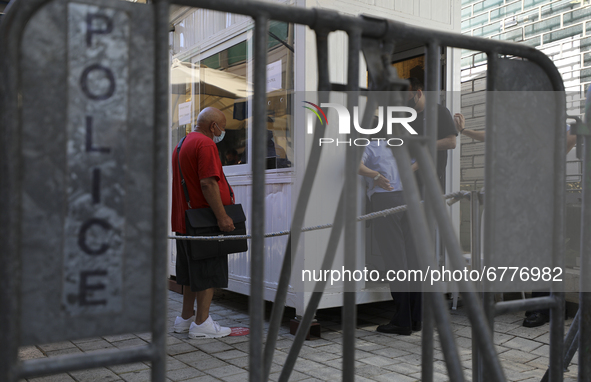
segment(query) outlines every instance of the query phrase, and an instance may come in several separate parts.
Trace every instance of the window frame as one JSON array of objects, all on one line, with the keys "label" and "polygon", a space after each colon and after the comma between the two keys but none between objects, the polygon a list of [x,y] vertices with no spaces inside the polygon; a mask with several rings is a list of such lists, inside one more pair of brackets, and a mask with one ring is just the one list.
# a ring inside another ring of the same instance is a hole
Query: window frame
[{"label": "window frame", "polygon": [[[194,65],[200,65],[200,62],[219,53],[243,42],[248,41],[252,34],[252,24],[232,37],[226,38],[221,42],[201,51],[198,46],[196,52],[190,56],[190,62]],[[249,148],[248,153],[247,163],[238,165],[223,166],[225,175],[247,175],[252,173],[252,150]],[[252,91],[252,87],[248,85],[252,83],[251,65],[248,64],[249,59],[252,55],[250,44],[247,44],[247,75],[246,74],[247,84],[247,91]],[[196,107],[196,102],[201,102],[201,94],[195,94],[195,87],[192,90],[192,97],[195,101],[193,104],[193,114],[195,113]],[[247,121],[247,144],[250,144],[252,135],[250,121]],[[250,110],[251,100],[247,102],[247,110]]]},{"label": "window frame", "polygon": [[[247,24],[242,28],[231,35],[223,37],[223,40],[208,45],[204,50],[199,45],[184,55],[193,65],[198,65],[204,60],[243,42],[247,41],[246,77],[247,81],[247,92],[253,93],[254,73],[253,74],[254,66],[252,65],[253,53],[253,47],[252,40],[254,33],[254,25],[252,22]],[[225,174],[229,176],[235,176],[252,175],[252,122],[251,118],[252,104],[252,97],[247,100],[247,109],[249,112],[247,119],[247,145],[248,156],[246,164],[223,166]],[[295,169],[295,158],[289,158],[292,164],[291,167],[271,169],[265,169],[267,174],[286,175],[291,176]],[[196,89],[193,86],[191,96],[194,101],[192,105],[192,112],[194,116],[196,108],[196,103],[201,101],[201,94],[195,94]],[[293,121],[292,124],[291,138],[294,156],[296,155],[296,140],[293,129]]]}]

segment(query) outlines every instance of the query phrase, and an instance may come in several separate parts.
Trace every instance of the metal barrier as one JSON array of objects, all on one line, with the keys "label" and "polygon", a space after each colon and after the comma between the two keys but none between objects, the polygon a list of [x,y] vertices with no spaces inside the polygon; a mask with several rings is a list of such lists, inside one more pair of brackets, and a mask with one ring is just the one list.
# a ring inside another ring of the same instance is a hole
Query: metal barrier
[{"label": "metal barrier", "polygon": [[[1,116],[0,217],[2,224],[0,239],[0,380],[10,382],[38,376],[118,364],[148,361],[152,363],[152,381],[165,381],[167,293],[166,289],[167,177],[168,152],[166,131],[168,106],[168,4],[161,2],[149,7],[121,1],[96,1],[33,0],[13,2],[2,22],[0,33]],[[18,347],[92,337],[150,331],[152,339],[148,345],[117,351],[103,351],[23,361],[18,360]],[[143,95],[132,102],[127,100],[133,92]]]},{"label": "metal barrier", "polygon": [[[591,96],[588,89],[585,107],[585,123],[576,123],[577,145],[577,157],[583,159],[583,184],[582,189],[583,199],[581,223],[581,242],[580,244],[581,262],[580,275],[587,275],[591,270],[591,257],[588,255],[591,249],[591,234],[588,227],[591,227],[591,121]],[[591,281],[588,277],[580,277],[579,310],[580,316],[578,335],[579,362],[581,366],[579,370],[579,380],[583,381],[591,379],[591,295],[590,291]],[[571,352],[572,345],[568,350],[569,355]],[[583,145],[578,145],[582,141]],[[571,330],[568,337],[570,337]]]},{"label": "metal barrier", "polygon": [[[371,83],[370,90],[392,90],[392,105],[402,104],[401,96],[397,92],[405,87],[392,71],[387,58],[396,41],[408,39],[424,42],[427,48],[426,89],[428,93],[426,112],[428,140],[424,147],[421,141],[410,143],[423,171],[428,209],[437,222],[454,268],[462,268],[461,252],[443,203],[433,164],[437,125],[436,114],[436,100],[440,75],[439,50],[443,46],[486,51],[489,62],[488,91],[503,90],[502,84],[494,81],[506,67],[538,70],[541,81],[531,76],[535,84],[542,82],[558,93],[554,101],[557,109],[551,121],[558,127],[564,119],[564,98],[559,96],[564,89],[561,78],[551,61],[541,52],[526,46],[426,30],[386,20],[347,17],[334,12],[287,7],[280,5],[238,1],[196,1],[182,0],[173,3],[252,16],[255,21],[255,45],[265,38],[264,26],[268,19],[307,25],[317,33],[318,91],[335,89],[349,91],[348,107],[355,106],[358,83],[359,53],[363,47]],[[252,381],[267,380],[287,292],[292,257],[291,248],[299,242],[303,219],[322,148],[313,147],[293,219],[265,348],[263,361],[261,352],[263,333],[258,325],[251,329],[250,366]],[[356,169],[362,153],[349,150],[347,157],[347,174],[323,266],[330,266],[343,228],[345,232],[345,267],[354,264],[355,233],[354,218]],[[434,253],[431,227],[420,205],[418,189],[410,169],[409,151],[404,147],[394,153],[400,169],[413,233],[419,253]],[[492,340],[492,317],[487,321],[473,286],[466,282],[464,296],[483,365],[491,380],[500,381],[505,380]],[[460,361],[451,331],[449,316],[440,294],[426,294],[426,307],[432,309],[440,336],[450,379],[454,381],[464,380]],[[346,86],[334,86],[329,83],[327,34],[334,30],[344,30],[349,36],[348,79]],[[550,364],[552,381],[562,381],[562,317],[563,295],[556,293],[543,303],[530,300],[524,303],[553,307]],[[355,293],[345,293],[343,313],[343,381],[354,380]],[[257,220],[253,232],[253,258],[251,280],[251,321],[262,319],[262,286],[258,282],[262,265],[262,248],[263,232]],[[279,379],[284,382],[288,379],[321,296],[321,292],[315,292],[308,305]],[[433,339],[430,309],[426,309],[423,337],[422,381],[432,381]],[[551,175],[554,181],[554,195],[558,201],[563,200],[564,156],[562,129],[555,129],[555,160],[558,165]],[[255,91],[254,99],[255,133],[255,159],[264,157],[263,121],[261,117],[265,108],[265,93]],[[559,203],[554,203],[552,215],[555,256],[559,259],[562,252],[557,243],[562,237],[563,218]],[[257,50],[256,56],[261,62],[255,63],[255,89],[262,89],[265,83],[264,56]],[[263,196],[263,181],[259,178],[253,186],[253,214],[261,202],[256,198]],[[519,56],[530,61],[509,63],[499,58],[500,54]],[[493,126],[494,99],[489,105],[487,127]],[[494,149],[495,136],[487,141],[487,153]],[[314,138],[322,137],[324,126],[316,126]],[[262,159],[255,163],[255,173],[262,170]],[[522,83],[513,90],[529,90]],[[495,167],[488,160],[487,175]],[[363,121],[369,121],[371,113],[366,112]],[[422,258],[424,264],[429,264],[432,259]],[[493,203],[494,198],[487,198],[487,203]],[[488,307],[489,317],[494,312]]]},{"label": "metal barrier", "polygon": [[[563,236],[564,164],[564,136],[561,125],[565,119],[562,79],[551,61],[542,53],[528,46],[429,30],[392,21],[365,17],[351,17],[327,10],[297,8],[278,4],[239,0],[155,0],[145,20],[155,24],[154,50],[154,126],[166,126],[168,18],[168,5],[175,4],[246,15],[254,19],[253,175],[250,318],[250,381],[263,381],[268,379],[286,298],[293,256],[290,249],[297,247],[321,152],[320,145],[312,148],[292,223],[266,341],[263,349],[264,190],[265,182],[266,51],[269,20],[308,25],[316,34],[319,91],[348,91],[348,108],[356,105],[359,92],[359,52],[363,52],[367,62],[371,90],[390,91],[390,105],[401,105],[404,101],[400,92],[406,87],[390,66],[389,57],[397,41],[410,40],[421,42],[426,46],[426,139],[407,139],[414,156],[420,164],[425,194],[425,208],[421,205],[418,187],[411,171],[410,153],[406,145],[393,152],[398,163],[414,239],[422,265],[436,267],[434,259],[426,254],[434,253],[434,227],[437,226],[454,268],[462,268],[464,260],[460,246],[448,217],[434,165],[437,126],[436,112],[441,74],[439,64],[441,47],[454,47],[486,52],[488,60],[487,88],[491,95],[487,103],[487,188],[486,209],[492,211],[503,202],[498,170],[511,164],[502,158],[503,129],[500,108],[511,108],[493,94],[497,90],[553,90],[555,99],[538,99],[541,104],[552,102],[555,108],[543,115],[544,137],[553,140],[554,164],[549,175],[539,182],[542,186],[553,185],[544,197],[552,196],[553,200],[544,217],[551,219],[551,255],[555,264],[561,265]],[[4,117],[11,135],[3,137],[4,160],[18,158],[0,178],[2,185],[2,219],[11,229],[0,233],[2,253],[21,254],[18,247],[23,233],[20,228],[12,229],[12,224],[20,222],[22,154],[23,139],[18,132],[22,117],[20,100],[21,76],[12,62],[20,62],[19,48],[25,23],[42,4],[71,4],[64,0],[23,2],[21,12],[3,21],[3,31],[10,31],[11,40],[3,36],[3,46],[9,47],[2,64],[8,71],[4,92],[7,96],[8,112]],[[547,307],[552,309],[550,368],[550,381],[562,381],[563,357],[563,294],[556,291],[549,297],[513,303],[493,304],[487,293],[483,310],[474,284],[464,280],[462,287],[465,304],[473,330],[474,349],[478,351],[474,371],[482,370],[488,381],[504,381],[505,377],[493,343],[492,329],[494,314],[522,309]],[[451,327],[449,314],[441,293],[425,293],[422,365],[422,381],[433,381],[433,320],[437,327],[450,379],[455,382],[465,380]],[[356,174],[362,151],[348,150],[346,161],[347,171],[322,268],[330,268],[340,236],[344,230],[345,267],[352,270],[355,265],[355,236]],[[157,222],[165,221],[163,207],[166,163],[164,130],[154,129],[154,174],[153,179],[154,195],[162,197],[161,201],[154,198],[154,237],[161,237],[153,251],[162,255],[165,235]],[[354,381],[356,302],[351,283],[346,285],[343,312],[343,381]],[[346,86],[330,84],[328,69],[328,34],[338,29],[348,34],[348,77]],[[17,328],[14,333],[3,333],[3,349],[10,349],[10,353],[2,357],[0,370],[9,379],[32,375],[17,366],[15,349],[18,345],[18,316],[2,314],[1,327]],[[163,380],[163,319],[155,303],[152,307],[154,347],[124,361],[147,359],[154,361],[153,380]],[[323,292],[314,292],[299,327],[279,380],[288,380]],[[19,266],[5,256],[0,279],[2,283],[2,306],[9,306],[9,313],[20,313],[20,304],[10,297],[21,285]],[[505,233],[491,212],[486,218],[485,254],[496,250],[493,239]],[[369,122],[373,114],[371,96],[362,121]],[[316,141],[325,134],[325,125],[317,125],[313,133]],[[92,363],[68,364],[68,368],[104,365],[106,361]],[[154,281],[163,276],[157,271],[166,269],[154,260]],[[589,328],[589,315],[583,312],[580,326]],[[103,1],[108,8],[124,7],[119,2]],[[499,55],[518,56],[528,61],[511,61]],[[591,378],[583,366],[580,371],[581,381]],[[162,292],[153,281],[154,294],[162,297]],[[509,202],[510,208],[523,212],[521,206]],[[581,341],[588,337],[581,331]],[[351,128],[353,140],[357,133]],[[582,271],[588,268],[584,261]]]},{"label": "metal barrier", "polygon": [[[374,212],[360,216],[355,219],[357,222],[368,221],[380,217],[384,217],[393,214],[400,213],[407,210],[407,205],[402,205],[397,207]],[[220,240],[219,236],[183,236],[169,235],[167,239],[197,241],[216,241]],[[441,196],[448,201],[447,204],[452,205],[464,198],[470,197],[470,193],[466,191],[459,191]],[[305,227],[300,230],[303,232],[308,232],[325,229],[332,228],[334,224],[324,224],[316,226]],[[252,239],[252,235],[247,234],[245,235],[225,235],[223,240],[235,240]],[[286,231],[282,231],[266,233],[264,235],[265,238],[290,235],[291,231],[288,230]]]}]

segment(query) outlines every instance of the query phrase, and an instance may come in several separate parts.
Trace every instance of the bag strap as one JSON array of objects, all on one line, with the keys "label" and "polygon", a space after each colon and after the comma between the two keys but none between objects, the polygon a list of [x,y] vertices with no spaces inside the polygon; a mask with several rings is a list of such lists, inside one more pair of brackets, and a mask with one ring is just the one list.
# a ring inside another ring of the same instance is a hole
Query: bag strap
[{"label": "bag strap", "polygon": [[[177,161],[179,169],[179,173],[181,178],[181,183],[185,196],[185,198],[188,204],[188,207],[191,209],[190,199],[187,187],[182,172],[180,164],[180,153],[181,147],[186,137],[186,136],[182,138],[177,146]],[[225,179],[226,183],[228,187],[232,202],[233,203],[235,203],[234,198],[234,194],[225,175],[222,169],[222,173]]]},{"label": "bag strap", "polygon": [[180,164],[180,150],[183,143],[186,137],[186,136],[182,138],[177,146],[177,161],[179,169],[179,171],[181,179],[181,183],[185,196],[189,208],[191,209],[190,199],[187,187],[182,172]]},{"label": "bag strap", "polygon": [[227,179],[225,175],[222,170],[222,173],[224,176],[226,183],[228,187],[231,198],[232,203],[235,204],[234,195],[232,188],[231,188]]}]

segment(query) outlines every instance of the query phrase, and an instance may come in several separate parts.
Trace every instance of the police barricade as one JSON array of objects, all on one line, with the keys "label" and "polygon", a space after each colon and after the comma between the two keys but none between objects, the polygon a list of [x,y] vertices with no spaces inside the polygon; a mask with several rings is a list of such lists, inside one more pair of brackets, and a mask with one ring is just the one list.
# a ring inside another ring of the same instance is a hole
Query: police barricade
[{"label": "police barricade", "polygon": [[[432,226],[436,222],[454,268],[461,268],[464,259],[443,204],[433,162],[437,127],[436,106],[441,74],[439,62],[441,46],[484,51],[489,61],[487,90],[551,90],[553,97],[541,96],[532,104],[546,111],[539,116],[543,138],[551,141],[554,163],[551,171],[538,179],[537,187],[547,190],[523,204],[507,201],[496,184],[487,185],[486,210],[495,211],[486,217],[485,253],[497,251],[506,232],[497,216],[501,212],[533,219],[542,216],[551,220],[534,233],[554,250],[543,251],[546,259],[560,266],[563,223],[564,136],[558,127],[565,121],[562,79],[549,58],[531,47],[428,30],[386,20],[344,16],[335,12],[251,1],[180,0],[155,2],[152,7],[114,2],[57,1],[30,2],[15,19],[3,22],[3,44],[9,53],[4,56],[7,129],[3,133],[2,220],[9,229],[2,233],[2,304],[11,308],[2,316],[3,342],[9,345],[0,370],[11,378],[144,359],[160,364],[163,350],[164,318],[156,312],[165,306],[159,279],[161,269],[157,253],[163,253],[165,202],[165,139],[157,127],[166,126],[166,80],[168,4],[177,4],[251,16],[254,20],[253,168],[250,323],[250,372],[252,381],[267,380],[291,274],[292,246],[297,247],[322,146],[312,148],[296,206],[265,347],[263,343],[263,267],[265,159],[266,50],[269,19],[307,25],[317,34],[318,91],[348,91],[347,108],[351,111],[357,104],[360,51],[366,56],[371,90],[391,92],[391,106],[403,104],[400,92],[406,87],[389,65],[388,57],[396,41],[417,40],[426,46],[426,139],[409,139],[413,153],[422,169],[428,219],[418,198],[420,194],[410,168],[410,152],[405,145],[394,153],[400,169],[413,235],[420,254],[434,253]],[[550,380],[562,380],[562,294],[556,289],[550,298],[497,307],[487,301],[483,310],[473,284],[467,281],[461,285],[485,375],[496,382],[506,380],[491,338],[494,312],[516,310],[523,307],[548,307],[552,309]],[[131,355],[69,358],[60,367],[50,367],[48,362],[16,363],[16,348],[24,344],[151,329],[154,336],[152,345]],[[422,381],[433,380],[433,327],[437,326],[451,381],[465,380],[443,296],[433,292],[425,296],[422,366]],[[345,267],[355,267],[356,174],[361,150],[348,150],[346,178],[327,251],[327,259],[333,257],[341,232],[345,233]],[[487,178],[513,170],[503,147],[503,125],[515,112],[508,101],[491,96],[487,103],[487,126],[492,132],[487,144]],[[348,34],[348,80],[346,85],[330,84],[328,73],[328,33],[340,29]],[[354,380],[355,361],[355,292],[344,293],[343,324],[343,381]],[[288,380],[323,291],[314,291],[279,380]],[[45,322],[31,325],[33,309],[42,306],[56,322],[67,322],[48,331]],[[532,147],[527,150],[529,163],[544,159]],[[127,100],[129,92],[140,89],[143,99]],[[550,202],[541,214],[531,209],[536,203]],[[324,135],[323,125],[314,128],[315,141]],[[163,378],[163,366],[154,367],[154,379]],[[508,61],[499,55],[521,56],[525,61]],[[38,69],[48,61],[56,73]],[[430,266],[433,259],[423,254],[422,264]],[[137,40],[150,49],[137,50]],[[49,24],[55,33],[42,33]],[[28,41],[29,36],[49,36]],[[531,171],[525,165],[519,171]],[[345,291],[355,290],[345,284]]]},{"label": "police barricade", "polygon": [[[161,30],[166,37],[166,21],[159,26],[153,22],[160,15],[157,7],[118,1],[15,1],[2,22],[2,185],[1,289],[0,380],[10,381],[42,375],[132,362],[151,361],[153,381],[165,381],[166,295],[166,249],[167,213],[166,160],[167,72],[166,48],[156,36]],[[18,347],[109,335],[151,332],[151,343],[131,349],[18,361]]]}]

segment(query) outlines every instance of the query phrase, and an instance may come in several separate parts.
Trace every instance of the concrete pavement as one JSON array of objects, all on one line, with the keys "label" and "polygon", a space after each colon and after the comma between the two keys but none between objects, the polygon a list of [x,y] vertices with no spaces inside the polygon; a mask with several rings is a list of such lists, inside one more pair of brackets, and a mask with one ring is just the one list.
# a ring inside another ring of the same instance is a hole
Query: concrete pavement
[{"label": "concrete pavement", "polygon": [[[248,381],[248,336],[192,340],[185,334],[174,334],[171,328],[175,318],[180,313],[182,296],[169,291],[168,308],[168,320],[169,324],[167,358],[167,381],[205,382],[216,381]],[[420,381],[421,334],[417,332],[410,336],[387,335],[375,332],[376,326],[390,321],[392,303],[385,302],[359,305],[356,355],[356,381]],[[549,325],[528,329],[521,326],[523,312],[496,317],[495,325],[495,341],[508,381],[539,382],[548,364]],[[291,376],[290,381],[326,381],[341,380],[342,357],[342,331],[340,321],[340,309],[326,309],[318,312],[318,320],[322,326],[322,339],[306,341]],[[150,334],[129,334],[21,348],[21,358],[28,359],[74,353],[89,352],[97,350],[122,348],[146,344],[150,339]],[[47,382],[77,381],[81,382],[112,381],[142,382],[150,380],[150,363],[136,363],[32,379],[28,381]],[[211,310],[212,317],[224,326],[249,327],[248,297],[227,291],[216,292]],[[466,380],[471,381],[471,329],[464,309],[460,308],[450,314],[465,372]],[[289,321],[296,312],[287,307],[277,343],[270,379],[277,380],[294,338],[289,332]],[[434,354],[434,381],[448,381],[440,345],[436,342]],[[577,354],[565,376],[565,381],[577,381]],[[267,320],[270,314],[271,304],[267,304]],[[566,331],[572,321],[572,317],[567,322]]]}]

